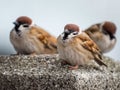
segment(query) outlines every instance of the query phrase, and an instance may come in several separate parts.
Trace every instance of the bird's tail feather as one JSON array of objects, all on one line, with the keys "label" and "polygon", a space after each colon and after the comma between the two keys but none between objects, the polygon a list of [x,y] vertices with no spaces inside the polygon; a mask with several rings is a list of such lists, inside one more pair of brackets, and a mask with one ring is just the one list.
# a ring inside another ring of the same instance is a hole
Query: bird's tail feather
[{"label": "bird's tail feather", "polygon": [[106,67],[108,66],[103,62],[97,58],[95,60],[100,66],[103,65]]}]

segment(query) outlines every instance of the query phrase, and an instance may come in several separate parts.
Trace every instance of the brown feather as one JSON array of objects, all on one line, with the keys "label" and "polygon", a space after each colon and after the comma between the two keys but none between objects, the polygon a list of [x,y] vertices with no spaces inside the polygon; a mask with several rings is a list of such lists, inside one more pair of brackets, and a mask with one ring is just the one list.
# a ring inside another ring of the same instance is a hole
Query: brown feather
[{"label": "brown feather", "polygon": [[32,23],[32,19],[26,16],[21,16],[19,17],[18,17],[16,21],[20,23],[25,23],[31,25]]},{"label": "brown feather", "polygon": [[[82,45],[83,47],[94,53],[100,53],[101,52],[97,45],[85,34],[80,34],[82,35],[78,35],[77,38],[78,38],[83,42]],[[86,38],[86,36],[87,36],[87,37]]]},{"label": "brown feather", "polygon": [[115,33],[117,28],[116,25],[112,22],[108,21],[104,21],[104,22],[91,25],[91,26],[84,30],[85,34],[86,32],[90,38],[97,44],[100,49],[102,53],[106,53],[110,51],[115,47],[116,43],[116,38]]},{"label": "brown feather", "polygon": [[53,51],[50,53],[54,53],[52,52],[57,53],[56,37],[55,39],[55,37],[51,35],[43,29],[39,27],[33,27],[32,25],[30,32],[31,35],[36,36],[37,36],[37,39],[41,42],[43,43],[45,50],[46,48],[45,52],[48,48],[49,51]]},{"label": "brown feather", "polygon": [[103,65],[107,67],[108,66],[101,61],[102,59],[102,55],[100,50],[96,44],[95,44],[93,40],[92,40],[87,36],[88,35],[83,32],[83,34],[81,34],[75,37],[76,38],[80,40],[82,40],[80,41],[84,43],[80,43],[83,47],[93,53],[91,54],[94,56],[94,60],[100,65]]}]

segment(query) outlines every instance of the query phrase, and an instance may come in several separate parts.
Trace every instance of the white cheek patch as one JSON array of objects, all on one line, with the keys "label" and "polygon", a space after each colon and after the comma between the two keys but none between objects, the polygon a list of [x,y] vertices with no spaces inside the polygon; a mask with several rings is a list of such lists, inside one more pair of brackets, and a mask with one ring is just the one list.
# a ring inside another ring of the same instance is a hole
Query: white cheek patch
[{"label": "white cheek patch", "polygon": [[68,35],[69,40],[70,39],[73,37],[78,36],[76,35],[83,33],[81,32],[77,33],[79,32],[73,32],[75,33],[70,33],[72,34]]},{"label": "white cheek patch", "polygon": [[[63,33],[60,36],[62,41],[62,40],[66,42],[66,41],[68,41],[80,33],[77,32],[71,33],[67,36],[65,40],[63,40],[63,38],[65,34]],[[75,34],[75,33],[77,33]],[[80,32],[81,33],[81,32]]]},{"label": "white cheek patch", "polygon": [[64,36],[64,33],[63,32],[60,36],[62,40]]},{"label": "white cheek patch", "polygon": [[70,39],[76,35],[72,35],[74,34],[72,32],[69,36],[68,34],[68,39]]},{"label": "white cheek patch", "polygon": [[18,29],[19,30],[21,31],[25,29],[21,24]]},{"label": "white cheek patch", "polygon": [[18,30],[23,31],[23,32],[28,30],[30,28],[28,27],[23,27],[23,25],[20,25],[18,29]]}]

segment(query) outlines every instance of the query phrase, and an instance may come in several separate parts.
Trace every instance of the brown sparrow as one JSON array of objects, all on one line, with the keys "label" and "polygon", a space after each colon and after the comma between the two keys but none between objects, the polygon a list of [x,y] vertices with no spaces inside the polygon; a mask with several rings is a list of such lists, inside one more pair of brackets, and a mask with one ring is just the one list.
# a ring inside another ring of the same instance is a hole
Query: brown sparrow
[{"label": "brown sparrow", "polygon": [[101,50],[102,53],[105,53],[111,51],[114,47],[116,43],[116,39],[115,35],[116,29],[116,25],[114,23],[107,21],[106,22],[100,23],[93,25],[84,31],[89,35],[89,36],[98,46]]},{"label": "brown sparrow", "polygon": [[50,34],[42,28],[32,23],[32,21],[29,17],[25,16],[20,16],[22,17],[16,18],[18,19],[14,22],[15,26],[10,33],[10,40],[12,44],[17,52],[17,54],[23,54],[27,55],[32,54],[52,54],[57,53],[56,38]]},{"label": "brown sparrow", "polygon": [[102,57],[100,50],[97,46],[89,37],[85,32],[82,32],[80,31],[78,26],[74,24],[67,24],[64,28],[64,32],[60,35],[59,36],[57,39],[57,47],[59,55],[59,58],[65,62],[71,65],[70,68],[71,69],[77,69],[79,65],[83,65],[88,63],[91,60],[95,60],[95,62],[96,62],[100,65],[108,66],[101,61]]}]

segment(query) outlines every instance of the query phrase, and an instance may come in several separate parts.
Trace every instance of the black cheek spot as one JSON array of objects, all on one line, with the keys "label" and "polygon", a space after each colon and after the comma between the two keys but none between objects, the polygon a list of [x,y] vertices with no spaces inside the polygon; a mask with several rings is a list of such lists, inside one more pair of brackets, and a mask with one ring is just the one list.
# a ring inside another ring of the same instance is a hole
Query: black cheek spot
[{"label": "black cheek spot", "polygon": [[102,32],[106,35],[108,35],[108,33],[106,32]]},{"label": "black cheek spot", "polygon": [[66,40],[67,39],[69,34],[65,33],[63,39],[64,40]]},{"label": "black cheek spot", "polygon": [[115,36],[111,34],[110,34],[109,33],[110,39],[111,40],[115,38]]},{"label": "black cheek spot", "polygon": [[18,30],[19,26],[20,25],[16,25],[15,28],[16,33],[17,32],[20,32],[20,30]]},{"label": "black cheek spot", "polygon": [[109,35],[110,36],[110,40],[114,39],[116,37],[114,35],[109,32],[106,31],[102,32],[106,35]]}]

